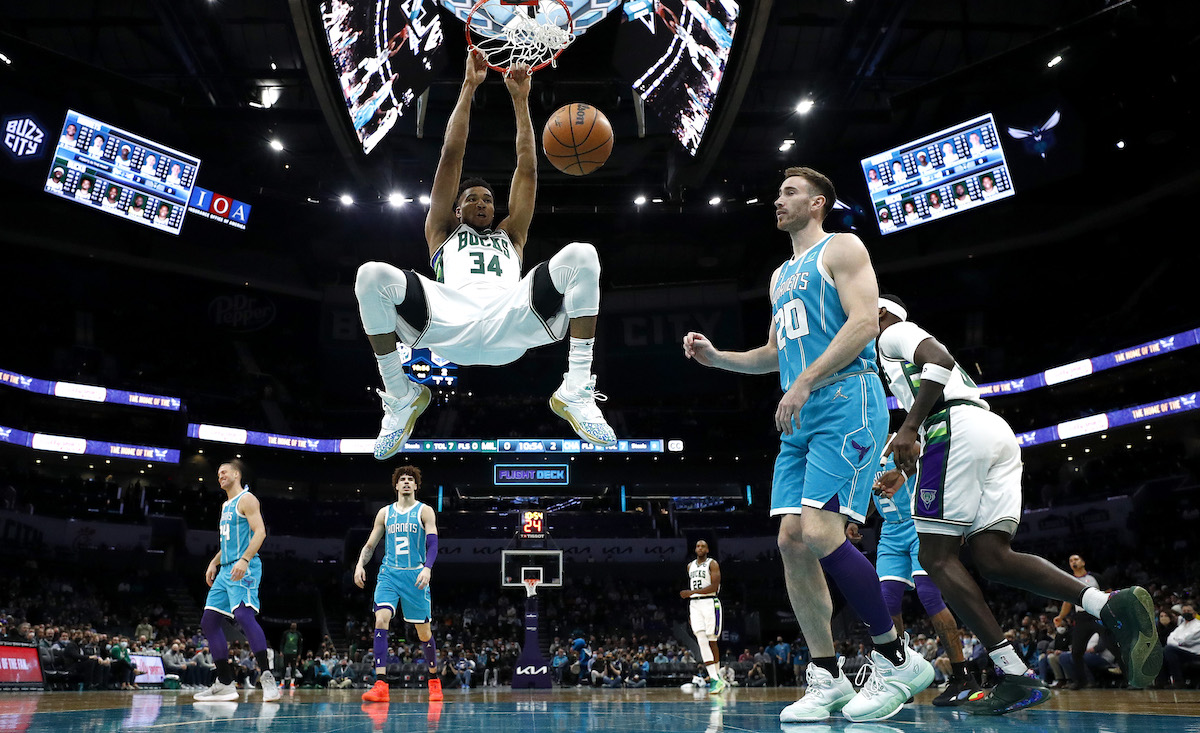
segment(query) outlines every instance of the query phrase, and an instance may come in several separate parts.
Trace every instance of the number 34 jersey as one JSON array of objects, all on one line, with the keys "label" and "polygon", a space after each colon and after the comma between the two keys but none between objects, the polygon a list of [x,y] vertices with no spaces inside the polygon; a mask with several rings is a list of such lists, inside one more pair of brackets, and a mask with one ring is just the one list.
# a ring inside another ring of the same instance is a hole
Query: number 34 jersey
[{"label": "number 34 jersey", "polygon": [[[775,335],[778,348],[781,387],[785,392],[800,374],[827,350],[833,338],[848,321],[831,274],[824,264],[824,253],[834,234],[830,234],[799,257],[794,256],[782,264],[772,275],[770,289]],[[872,340],[851,362],[823,381],[827,383],[836,379],[839,375],[876,369],[876,344]]]},{"label": "number 34 jersey", "polygon": [[456,290],[461,290],[469,286],[483,286],[490,289],[507,289],[517,286],[521,279],[521,263],[518,251],[504,230],[478,230],[466,224],[461,224],[449,236],[433,256],[432,263],[437,281]]}]

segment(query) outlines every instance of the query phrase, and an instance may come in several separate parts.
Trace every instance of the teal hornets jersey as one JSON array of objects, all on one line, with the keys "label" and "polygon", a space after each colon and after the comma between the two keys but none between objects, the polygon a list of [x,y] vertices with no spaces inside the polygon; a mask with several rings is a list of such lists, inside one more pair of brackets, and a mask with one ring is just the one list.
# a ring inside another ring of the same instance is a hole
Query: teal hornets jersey
[{"label": "teal hornets jersey", "polygon": [[[780,266],[772,277],[770,293],[778,349],[781,386],[785,392],[800,374],[827,349],[831,341],[847,320],[831,276],[823,263],[823,252],[834,234],[830,234],[798,258],[794,256]],[[826,381],[834,381],[841,375],[876,369],[875,344],[873,340],[848,364]]]},{"label": "teal hornets jersey", "polygon": [[248,519],[237,511],[238,502],[249,492],[247,488],[243,491],[223,504],[219,523],[220,561],[221,565],[231,564],[243,557],[249,546],[251,531]]},{"label": "teal hornets jersey", "polygon": [[388,505],[385,523],[386,531],[383,565],[390,568],[407,569],[418,568],[424,565],[426,558],[426,532],[420,518],[420,513],[425,504],[418,502],[406,511],[399,510],[395,503]]},{"label": "teal hornets jersey", "polygon": [[[876,495],[872,495],[877,510],[884,521],[894,523],[912,523],[912,494],[916,481],[916,475],[908,478],[891,498],[887,498]],[[885,464],[876,475],[876,479],[883,472],[896,468],[893,459],[889,456]]]}]

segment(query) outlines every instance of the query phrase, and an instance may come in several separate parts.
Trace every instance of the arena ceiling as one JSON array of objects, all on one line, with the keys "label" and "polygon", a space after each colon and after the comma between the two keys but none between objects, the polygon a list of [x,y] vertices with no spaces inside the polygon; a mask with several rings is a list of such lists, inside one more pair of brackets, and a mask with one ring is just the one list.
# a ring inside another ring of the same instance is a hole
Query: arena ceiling
[{"label": "arena ceiling", "polygon": [[[617,146],[602,171],[584,178],[569,178],[541,164],[539,210],[623,211],[638,193],[680,209],[719,197],[731,207],[756,197],[768,204],[783,167],[802,162],[830,171],[852,207],[866,199],[858,159],[992,109],[1028,105],[1030,121],[1040,114],[1039,99],[1062,92],[1079,119],[1088,153],[1046,180],[1055,192],[1055,203],[1032,213],[1033,220],[1073,218],[1089,203],[1070,194],[1114,168],[1110,152],[1116,141],[1129,141],[1122,172],[1150,175],[1146,188],[1171,185],[1196,173],[1186,160],[1196,122],[1190,95],[1180,91],[1196,81],[1196,4],[1097,0],[1010,0],[999,4],[947,0],[743,0],[745,19],[706,140],[696,159],[685,154],[663,126],[650,119],[645,137],[638,137],[632,94],[618,79],[611,57],[617,17],[596,25],[563,55],[559,68],[537,73],[532,105],[536,129],[554,108],[568,101],[587,100],[604,110],[614,122]],[[48,85],[61,86],[78,109],[120,110],[118,123],[198,155],[220,183],[250,200],[297,204],[332,201],[346,191],[383,201],[391,190],[425,192],[437,161],[441,133],[457,92],[464,46],[456,19],[444,12],[448,57],[431,88],[423,136],[409,114],[371,156],[348,157],[335,141],[302,55],[294,14],[298,0],[74,0],[58,3],[9,3],[0,26],[0,47]],[[511,109],[498,77],[479,92],[466,170],[505,181],[513,163]],[[796,104],[806,97],[815,103],[808,115],[797,114]],[[261,107],[264,89],[278,90],[272,106]],[[784,139],[796,140],[790,151],[778,150]],[[272,138],[283,142],[283,152],[268,147]],[[1057,54],[1064,60],[1052,69],[1046,64]]]}]

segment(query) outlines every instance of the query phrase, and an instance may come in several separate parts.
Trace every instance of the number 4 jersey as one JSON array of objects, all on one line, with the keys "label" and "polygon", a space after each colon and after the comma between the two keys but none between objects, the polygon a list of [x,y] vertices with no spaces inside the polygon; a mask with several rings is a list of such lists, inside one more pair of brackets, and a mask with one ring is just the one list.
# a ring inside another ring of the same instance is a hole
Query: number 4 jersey
[{"label": "number 4 jersey", "polygon": [[[782,264],[772,276],[770,288],[775,334],[778,348],[781,386],[785,392],[800,374],[826,350],[847,319],[831,274],[824,264],[824,253],[834,234],[830,234],[799,257],[794,256]],[[848,364],[829,377],[814,385],[814,389],[848,375],[876,369],[875,344],[873,340]]]}]

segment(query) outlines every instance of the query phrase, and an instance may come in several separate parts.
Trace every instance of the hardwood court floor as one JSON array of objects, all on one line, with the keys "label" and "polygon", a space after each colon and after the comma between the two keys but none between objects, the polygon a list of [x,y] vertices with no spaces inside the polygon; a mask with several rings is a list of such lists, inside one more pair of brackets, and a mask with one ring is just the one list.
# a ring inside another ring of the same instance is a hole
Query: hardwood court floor
[{"label": "hardwood court floor", "polygon": [[603,731],[613,733],[743,733],[784,730],[788,733],[889,733],[918,731],[979,731],[983,733],[1200,733],[1200,691],[1081,691],[1057,693],[1052,701],[1033,710],[998,718],[968,716],[929,705],[933,692],[926,692],[887,722],[853,724],[841,718],[816,724],[780,726],[778,712],[796,698],[796,689],[735,689],[714,698],[671,689],[625,690],[558,689],[551,691],[514,692],[503,687],[465,691],[447,689],[444,703],[428,703],[423,692],[394,689],[391,703],[362,704],[359,691],[287,690],[279,703],[263,704],[260,691],[244,694],[241,702],[193,704],[191,691],[91,692],[0,692],[0,730],[4,733],[113,733],[136,730],[177,733],[399,733],[406,731],[436,731],[440,733],[501,733]]}]

